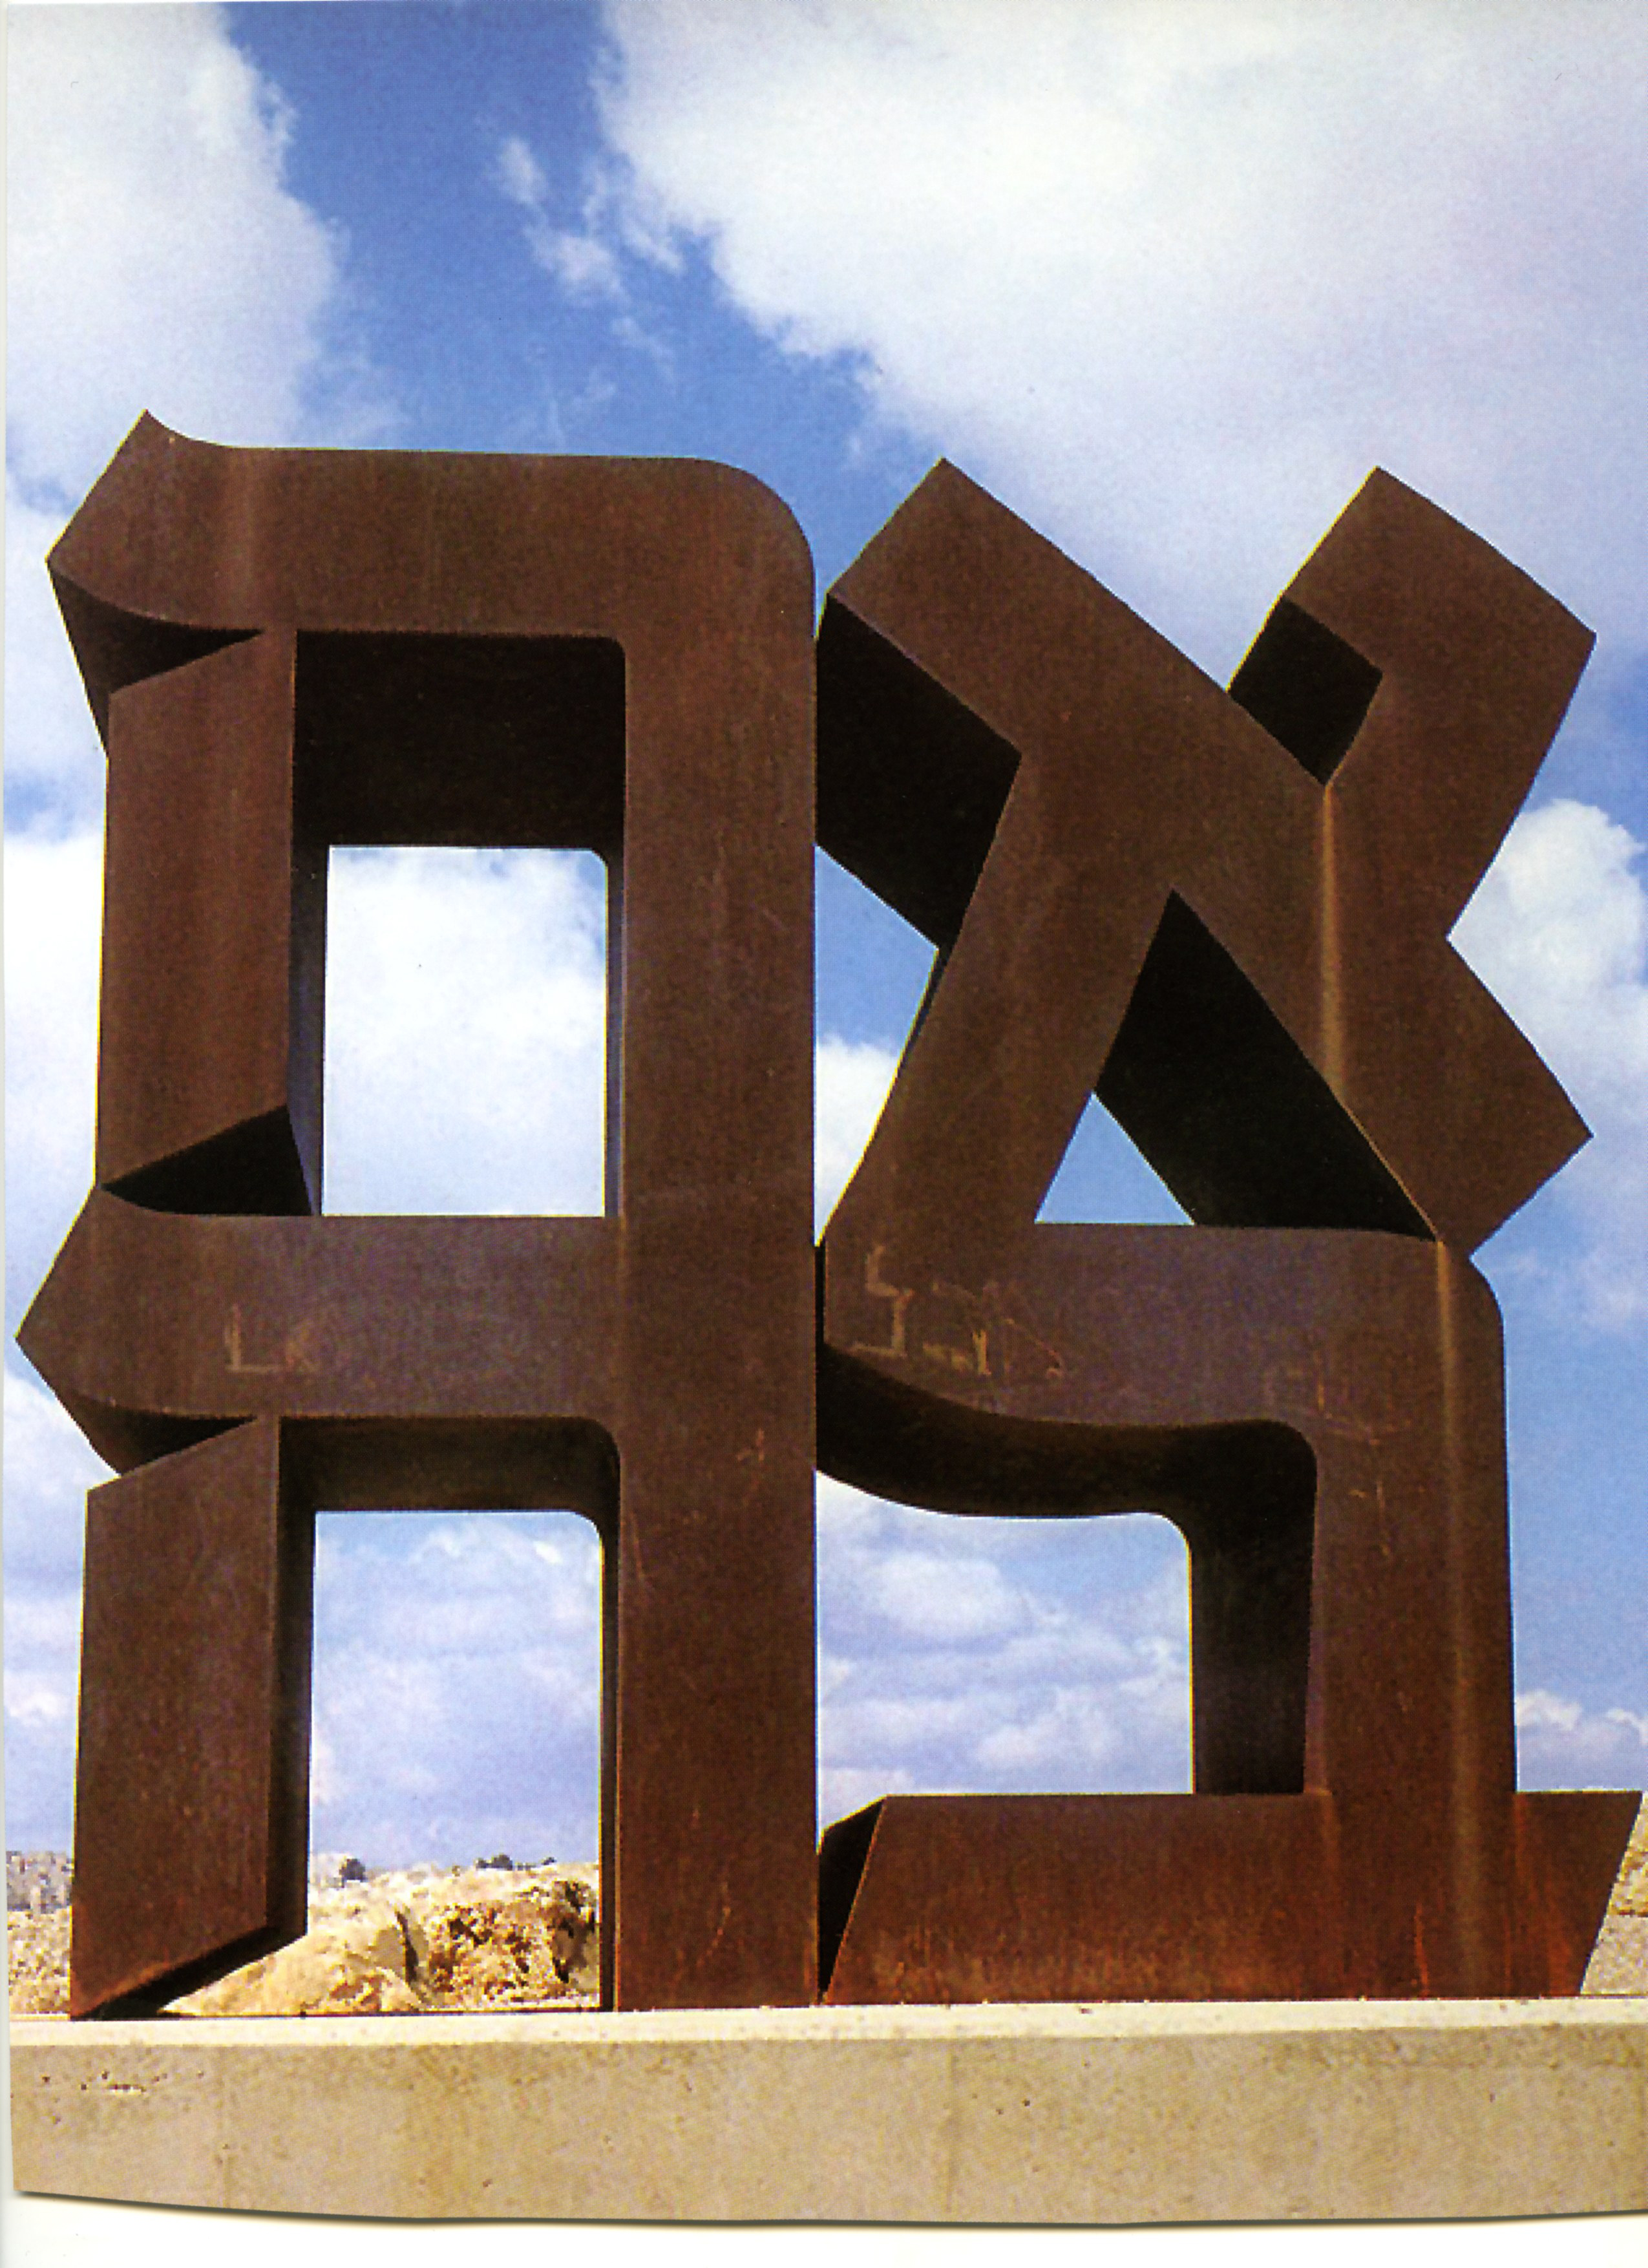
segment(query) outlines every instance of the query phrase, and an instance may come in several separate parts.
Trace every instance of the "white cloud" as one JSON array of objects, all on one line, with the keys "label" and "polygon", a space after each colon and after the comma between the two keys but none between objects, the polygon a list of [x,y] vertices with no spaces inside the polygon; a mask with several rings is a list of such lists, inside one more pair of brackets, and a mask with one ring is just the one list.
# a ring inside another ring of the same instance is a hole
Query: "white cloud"
[{"label": "white cloud", "polygon": [[340,304],[342,249],[335,233],[284,186],[283,166],[290,122],[281,99],[232,43],[222,12],[212,7],[17,9],[10,13],[9,401],[11,463],[26,485],[74,502],[142,409],[202,438],[261,444],[310,437]]},{"label": "white cloud", "polygon": [[63,514],[31,504],[8,473],[5,539],[5,765],[12,811],[36,802],[69,824],[84,826],[95,820],[101,808],[104,778],[103,755],[45,566],[46,556],[63,528]]},{"label": "white cloud", "polygon": [[1519,1015],[1560,1073],[1599,1116],[1643,1107],[1648,1075],[1648,896],[1633,868],[1644,848],[1600,808],[1561,799],[1521,815],[1454,932],[1454,941]]},{"label": "white cloud", "polygon": [[143,409],[208,441],[359,440],[386,422],[375,379],[343,342],[347,296],[341,237],[283,184],[290,122],[281,100],[229,38],[220,8],[29,6],[9,12],[9,205],[7,209],[7,774],[26,814],[42,798],[56,823],[89,823],[103,794],[100,755],[42,563],[67,517]]},{"label": "white cloud", "polygon": [[88,1447],[51,1395],[8,1364],[4,1377],[5,1471],[4,1703],[8,1841],[15,1846],[65,1847],[68,1838],[77,1687],[84,1496],[87,1488],[107,1477],[107,1469]]},{"label": "white cloud", "polygon": [[887,1794],[914,1792],[910,1775],[901,1768],[889,1770],[821,1764],[820,1774],[819,1816],[821,1826],[839,1820]]},{"label": "white cloud", "polygon": [[529,241],[538,263],[557,278],[573,298],[611,298],[622,297],[622,290],[617,262],[609,246],[600,235],[585,231],[560,231],[543,226],[529,232]]},{"label": "white cloud", "polygon": [[509,135],[500,143],[495,162],[494,177],[497,186],[511,201],[530,211],[541,208],[548,191],[547,175],[528,144],[519,135]]},{"label": "white cloud", "polygon": [[[328,906],[327,1209],[341,1211],[600,1211],[602,1204],[601,1130],[605,1082],[605,912],[595,862],[567,854],[408,850],[335,852]],[[825,1035],[816,1047],[815,1218],[820,1227],[862,1155],[898,1067],[893,1049]]]},{"label": "white cloud", "polygon": [[874,1129],[897,1069],[898,1057],[892,1050],[874,1043],[849,1042],[832,1035],[820,1039],[816,1054],[814,1180],[816,1226],[821,1229],[851,1176]]},{"label": "white cloud", "polygon": [[372,438],[389,420],[379,379],[363,364],[347,335],[349,297],[342,237],[284,186],[290,120],[281,99],[232,43],[223,11],[212,5],[24,7],[8,13],[7,706],[8,777],[27,818],[43,799],[55,825],[90,823],[100,800],[101,762],[42,563],[67,517],[143,409],[199,438],[261,445]]},{"label": "white cloud", "polygon": [[1593,1130],[1593,1141],[1565,1171],[1553,1193],[1582,1233],[1577,1288],[1585,1314],[1604,1326],[1625,1326],[1648,1318],[1648,894],[1634,867],[1643,847],[1595,806],[1563,799],[1521,815],[1456,927],[1453,941],[1543,1054]]},{"label": "white cloud", "polygon": [[[233,45],[224,12],[212,6],[13,8],[6,18],[9,77],[7,605],[6,730],[11,826],[5,845],[8,1303],[13,1322],[85,1196],[92,1172],[100,862],[101,758],[42,563],[66,516],[143,409],[206,438],[261,444],[362,438],[384,423],[374,387],[341,335],[348,303],[341,239],[284,185],[288,122],[278,97]],[[32,1841],[65,1838],[71,1773],[82,1496],[104,1469],[39,1388],[7,1366],[8,1804],[14,1829]]]},{"label": "white cloud", "polygon": [[53,1395],[31,1378],[8,1368],[4,1377],[7,1509],[19,1522],[14,1548],[8,1554],[8,1578],[55,1594],[65,1590],[77,1598],[81,1564],[82,1502],[85,1490],[109,1477],[109,1469],[88,1445]]},{"label": "white cloud", "polygon": [[990,1559],[894,1550],[880,1555],[868,1572],[865,1588],[876,1612],[901,1636],[947,1643],[1001,1637],[1022,1625],[1028,1604]]},{"label": "white cloud", "polygon": [[882,1533],[894,1515],[893,1506],[821,1473],[816,1482],[818,1522],[820,1537],[842,1545],[872,1540]]},{"label": "white cloud", "polygon": [[1118,1727],[1111,1713],[1091,1693],[1056,1689],[1048,1705],[1034,1713],[1003,1725],[980,1741],[977,1750],[980,1762],[991,1770],[1021,1772],[1069,1771],[1073,1759],[1085,1764],[1091,1771],[1100,1771],[1112,1762],[1118,1744]]},{"label": "white cloud", "polygon": [[4,1682],[6,1719],[21,1726],[62,1727],[68,1722],[73,1705],[73,1692],[64,1690],[61,1683],[35,1674],[7,1668]]},{"label": "white cloud", "polygon": [[8,1306],[15,1314],[19,1297],[28,1297],[90,1187],[92,1168],[99,946],[101,903],[101,844],[96,834],[83,832],[58,840],[34,836],[7,836],[4,847],[5,983],[7,1030],[5,1142],[8,1193]]},{"label": "white cloud", "polygon": [[886,1503],[824,1477],[819,1484],[820,1805],[826,1821],[886,1792],[1188,1787],[1189,1680],[1184,1549],[1163,1521],[1146,1520],[1057,1522],[934,1514]]},{"label": "white cloud", "polygon": [[603,1207],[606,977],[604,892],[594,860],[582,854],[408,850],[334,853],[329,895],[327,1209],[342,1212],[600,1212]]},{"label": "white cloud", "polygon": [[590,1525],[570,1514],[435,1516],[404,1514],[333,1515],[320,1521],[317,1564],[314,1717],[318,1766],[312,1781],[313,1846],[353,1850],[373,1864],[467,1860],[503,1849],[525,1859],[592,1857],[598,1845],[600,1546]]},{"label": "white cloud", "polygon": [[1043,0],[1034,10],[939,0],[895,11],[859,0],[607,0],[616,55],[604,116],[650,227],[702,241],[735,306],[796,354],[851,357],[874,409],[956,458],[1173,635],[1228,667],[1277,588],[1377,460],[1459,515],[1605,629],[1641,643],[1640,593],[1648,574],[1645,343],[1641,309],[1648,28],[1634,5],[1346,8],[1297,0],[1234,9],[1196,0]]},{"label": "white cloud", "polygon": [[524,237],[535,263],[557,281],[571,299],[622,301],[626,295],[619,260],[620,238],[611,183],[606,173],[599,169],[592,175],[582,202],[582,226],[558,228],[549,216],[550,180],[531,147],[519,135],[508,135],[499,143],[491,174],[496,187],[525,213]]},{"label": "white cloud", "polygon": [[1571,1698],[1542,1688],[1519,1693],[1515,1705],[1519,1781],[1524,1787],[1638,1786],[1648,1759],[1648,1712],[1618,1706],[1592,1711]]}]

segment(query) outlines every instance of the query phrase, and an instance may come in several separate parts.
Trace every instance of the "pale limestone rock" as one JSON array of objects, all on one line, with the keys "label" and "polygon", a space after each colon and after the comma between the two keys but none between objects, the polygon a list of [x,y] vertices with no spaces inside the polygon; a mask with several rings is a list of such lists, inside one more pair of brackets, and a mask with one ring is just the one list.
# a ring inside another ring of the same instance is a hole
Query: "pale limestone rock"
[{"label": "pale limestone rock", "polygon": [[389,1898],[367,1895],[353,1909],[321,1917],[303,1938],[172,2004],[176,2014],[203,2016],[416,2013],[424,2006],[408,1981],[408,1942],[399,1911]]},{"label": "pale limestone rock", "polygon": [[1600,1933],[1586,1970],[1583,1989],[1586,1994],[1648,1996],[1648,1917],[1611,1913]]},{"label": "pale limestone rock", "polygon": [[[592,2005],[599,1993],[598,1868],[592,1864],[527,1868],[416,1867],[356,1881],[339,1856],[325,1862],[333,1885],[310,1889],[308,1933],[298,1941],[173,2005],[178,2013],[194,2015],[403,2013]],[[1584,1985],[1589,1994],[1648,1994],[1648,1804],[1643,1805]],[[66,2014],[70,1911],[8,1912],[8,1958],[11,2011],[18,2016]]]},{"label": "pale limestone rock", "polygon": [[7,1950],[10,2011],[15,2016],[67,2015],[70,1911],[66,1907],[53,1911],[9,1910],[7,1916]]},{"label": "pale limestone rock", "polygon": [[428,1952],[421,1956],[420,1984],[431,2006],[456,2008],[526,2007],[584,1998],[599,1993],[599,1948],[595,1869],[476,1871],[448,1877],[416,1906],[427,1936]]},{"label": "pale limestone rock", "polygon": [[1593,1994],[1648,1995],[1648,1800],[1639,1809],[1600,1936],[1586,1970],[1583,1990]]},{"label": "pale limestone rock", "polygon": [[489,1866],[442,1871],[422,1867],[311,1890],[308,1933],[295,1943],[172,2004],[174,2014],[196,2016],[438,2012],[576,2004],[599,1995],[598,1875],[596,1867],[503,1869]]},{"label": "pale limestone rock", "polygon": [[1629,1916],[1648,1918],[1648,1800],[1640,1807],[1636,1825],[1622,1864],[1615,1895],[1613,1910]]}]

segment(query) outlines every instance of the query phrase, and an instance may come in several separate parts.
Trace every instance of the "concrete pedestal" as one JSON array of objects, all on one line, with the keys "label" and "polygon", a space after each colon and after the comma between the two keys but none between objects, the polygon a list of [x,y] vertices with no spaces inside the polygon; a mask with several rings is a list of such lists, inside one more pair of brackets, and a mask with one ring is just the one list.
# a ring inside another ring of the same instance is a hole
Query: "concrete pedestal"
[{"label": "concrete pedestal", "polygon": [[27,2192],[267,2212],[416,2218],[1078,2223],[1525,2216],[1648,2210],[1648,1999],[1569,2001],[867,2008],[681,2014],[13,2023],[11,2073],[15,2185]]}]

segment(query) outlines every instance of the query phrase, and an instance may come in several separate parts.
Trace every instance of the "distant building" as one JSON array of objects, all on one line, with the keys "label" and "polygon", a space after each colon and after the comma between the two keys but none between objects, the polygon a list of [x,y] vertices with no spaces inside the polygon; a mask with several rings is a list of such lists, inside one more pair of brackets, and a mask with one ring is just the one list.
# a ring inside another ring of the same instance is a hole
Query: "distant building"
[{"label": "distant building", "polygon": [[55,1911],[70,1904],[72,1865],[68,1854],[55,1852],[6,1852],[6,1910],[39,1912]]}]

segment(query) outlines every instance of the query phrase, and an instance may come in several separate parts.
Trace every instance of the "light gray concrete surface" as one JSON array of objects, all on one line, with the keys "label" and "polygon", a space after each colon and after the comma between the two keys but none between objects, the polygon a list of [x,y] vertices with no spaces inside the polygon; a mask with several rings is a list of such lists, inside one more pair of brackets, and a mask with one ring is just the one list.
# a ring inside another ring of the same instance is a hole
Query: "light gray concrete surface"
[{"label": "light gray concrete surface", "polygon": [[17,2021],[11,2027],[14,2183],[22,2191],[268,2212],[420,2218],[1078,2223],[1475,2217],[1639,2212],[1648,2207],[1648,1999],[1544,2002],[1043,2007],[108,2022]]}]

